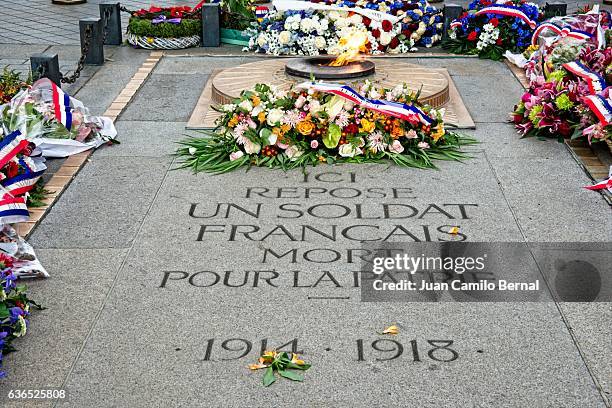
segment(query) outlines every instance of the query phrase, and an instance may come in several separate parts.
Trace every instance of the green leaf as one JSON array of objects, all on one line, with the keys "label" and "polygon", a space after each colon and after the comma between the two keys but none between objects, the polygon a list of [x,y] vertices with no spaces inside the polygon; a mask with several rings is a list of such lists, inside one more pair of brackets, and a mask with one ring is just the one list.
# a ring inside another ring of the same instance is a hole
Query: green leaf
[{"label": "green leaf", "polygon": [[264,146],[270,145],[272,144],[270,141],[270,136],[272,135],[272,131],[270,129],[266,128],[262,128],[259,134],[259,135]]},{"label": "green leaf", "polygon": [[327,134],[322,138],[323,142],[326,147],[332,149],[338,146],[341,136],[341,127],[335,124],[330,124],[328,130]]},{"label": "green leaf", "polygon": [[0,319],[8,317],[10,314],[8,308],[5,303],[0,303]]},{"label": "green leaf", "polygon": [[289,379],[293,381],[300,381],[300,383],[304,379],[302,375],[292,371],[284,370],[279,370],[278,373],[283,377]]},{"label": "green leaf", "polygon": [[276,381],[276,377],[274,375],[273,369],[271,366],[266,369],[263,379],[263,385],[267,387],[274,383]]}]

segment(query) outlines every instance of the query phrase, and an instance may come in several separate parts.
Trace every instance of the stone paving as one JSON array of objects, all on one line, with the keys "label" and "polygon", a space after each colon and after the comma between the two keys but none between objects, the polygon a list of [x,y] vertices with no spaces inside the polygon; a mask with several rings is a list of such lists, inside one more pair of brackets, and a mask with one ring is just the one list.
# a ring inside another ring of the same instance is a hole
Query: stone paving
[{"label": "stone paving", "polygon": [[[304,173],[254,169],[214,177],[176,169],[175,143],[186,135],[185,124],[214,67],[255,60],[251,57],[169,56],[164,57],[116,123],[122,144],[97,150],[30,239],[53,278],[30,283],[32,296],[49,308],[34,315],[27,336],[16,344],[22,351],[6,357],[9,378],[0,383],[0,399],[11,389],[62,388],[69,396],[59,401],[38,401],[31,406],[107,407],[228,406],[505,406],[605,407],[612,391],[610,352],[610,303],[361,303],[353,272],[360,267],[346,258],[364,245],[344,235],[333,242],[315,235],[294,241],[281,236],[262,241],[256,239],[279,224],[294,233],[304,226],[345,229],[357,224],[376,225],[377,234],[389,233],[398,223],[423,240],[428,229],[436,241],[450,218],[440,212],[420,219],[360,219],[354,215],[331,220],[297,212],[319,205],[342,204],[352,208],[361,203],[374,218],[382,202],[403,203],[422,209],[432,204],[457,209],[458,203],[468,207],[468,218],[454,213],[469,241],[502,242],[611,241],[612,216],[602,196],[580,188],[591,182],[562,143],[518,138],[505,116],[523,92],[505,65],[496,62],[461,58],[418,58],[419,65],[448,68],[478,128],[470,132],[482,142],[466,163],[443,163],[439,172],[373,165],[319,166]],[[123,47],[115,49],[112,62],[92,74],[76,95],[99,112],[107,107],[148,54]],[[255,360],[261,348],[285,345],[300,351],[313,366],[302,385],[285,381],[263,389],[260,372],[252,373],[245,367]],[[285,198],[247,197],[248,189],[283,188],[301,191],[305,186],[328,190],[335,187],[378,188],[388,196],[384,199],[340,199],[327,196]],[[304,252],[322,248],[338,251],[341,257],[335,262],[319,263]],[[389,323],[398,323],[402,332],[392,340],[373,345],[379,331]],[[215,206],[229,202],[252,211],[261,205],[258,217],[239,211],[213,215]],[[374,348],[387,349],[393,344],[402,344],[402,356],[382,362],[390,356]],[[452,340],[451,350],[432,350],[436,340]],[[297,260],[262,255],[296,250]],[[397,201],[389,196],[393,188],[411,193]],[[230,233],[261,230],[252,236]],[[12,400],[2,406],[23,406]]]}]

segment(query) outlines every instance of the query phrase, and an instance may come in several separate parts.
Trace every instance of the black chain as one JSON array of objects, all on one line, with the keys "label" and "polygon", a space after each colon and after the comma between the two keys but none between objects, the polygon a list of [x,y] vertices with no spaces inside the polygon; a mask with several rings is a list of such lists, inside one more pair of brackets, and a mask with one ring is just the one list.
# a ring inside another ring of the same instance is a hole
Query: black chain
[{"label": "black chain", "polygon": [[61,74],[60,82],[65,83],[71,84],[75,82],[79,78],[82,71],[85,65],[85,60],[88,53],[93,32],[93,29],[91,25],[87,25],[85,28],[83,46],[81,50],[81,56],[78,62],[76,70],[69,76],[65,76]]},{"label": "black chain", "polygon": [[127,7],[123,6],[120,6],[120,11],[128,13],[131,15],[132,15],[137,11],[131,10],[130,11]]}]

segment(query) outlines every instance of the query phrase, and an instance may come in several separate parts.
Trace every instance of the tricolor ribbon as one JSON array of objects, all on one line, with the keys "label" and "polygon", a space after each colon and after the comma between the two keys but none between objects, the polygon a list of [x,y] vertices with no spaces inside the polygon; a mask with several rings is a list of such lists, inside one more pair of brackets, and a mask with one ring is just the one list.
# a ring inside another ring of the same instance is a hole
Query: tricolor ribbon
[{"label": "tricolor ribbon", "polygon": [[531,43],[533,46],[537,45],[539,37],[543,31],[549,30],[555,33],[559,37],[563,38],[567,37],[576,39],[586,41],[594,36],[590,33],[578,30],[574,30],[567,26],[563,28],[553,23],[543,23],[537,27],[532,36]]},{"label": "tricolor ribbon", "polygon": [[612,122],[612,100],[607,99],[600,95],[590,95],[583,98],[583,102],[587,105],[600,121],[603,126],[609,126]]},{"label": "tricolor ribbon", "polygon": [[562,64],[563,68],[580,78],[584,79],[587,83],[590,91],[592,95],[598,94],[604,90],[607,87],[605,79],[596,73],[592,71],[586,67],[581,63],[577,61]]},{"label": "tricolor ribbon", "polygon": [[7,224],[25,221],[29,218],[29,213],[27,209],[25,197],[15,197],[5,191],[0,199],[0,224]]},{"label": "tricolor ribbon", "polygon": [[450,29],[454,29],[458,27],[461,27],[462,25],[462,23],[461,22],[457,20],[458,21],[452,21],[454,22],[450,23],[449,27]]},{"label": "tricolor ribbon", "polygon": [[327,83],[319,83],[305,82],[297,87],[303,89],[310,89],[317,91],[336,95],[365,108],[390,116],[409,121],[418,121],[427,126],[433,124],[433,119],[420,109],[413,105],[399,103],[382,100],[374,100],[366,98],[347,85]]},{"label": "tricolor ribbon", "polygon": [[606,180],[604,180],[593,185],[583,187],[586,189],[596,191],[606,189],[611,193],[612,193],[612,166],[610,167],[609,178]]},{"label": "tricolor ribbon", "polygon": [[32,189],[38,180],[46,170],[46,166],[40,161],[33,161],[30,157],[24,156],[18,160],[19,165],[25,170],[25,172],[14,177],[5,179],[0,181],[1,185],[14,196],[20,196],[26,193]]},{"label": "tricolor ribbon", "polygon": [[70,105],[70,96],[62,91],[56,84],[51,81],[49,81],[51,85],[52,97],[55,118],[61,123],[70,131],[72,124],[72,111]]},{"label": "tricolor ribbon", "polygon": [[19,153],[25,148],[27,147],[29,143],[27,139],[23,136],[19,130],[16,130],[3,138],[0,142],[0,169],[2,168]]},{"label": "tricolor ribbon", "polygon": [[505,5],[496,5],[492,6],[486,7],[476,12],[475,15],[478,16],[489,14],[499,15],[518,18],[525,23],[528,24],[531,29],[535,29],[537,25],[535,21],[530,19],[524,12],[513,6]]},{"label": "tricolor ribbon", "polygon": [[255,10],[255,15],[258,20],[263,19],[266,17],[269,12],[269,11],[268,7],[264,6],[257,6]]}]

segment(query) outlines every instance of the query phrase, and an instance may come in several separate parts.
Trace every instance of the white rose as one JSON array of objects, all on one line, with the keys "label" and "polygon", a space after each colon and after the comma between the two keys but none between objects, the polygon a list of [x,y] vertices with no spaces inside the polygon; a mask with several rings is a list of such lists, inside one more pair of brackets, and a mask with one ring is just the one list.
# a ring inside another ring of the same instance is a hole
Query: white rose
[{"label": "white rose", "polygon": [[284,45],[289,43],[289,42],[291,39],[291,33],[288,31],[281,31],[279,34],[278,38],[280,43]]},{"label": "white rose", "polygon": [[315,37],[314,43],[318,50],[319,49],[324,49],[326,46],[326,42],[325,38],[321,36],[316,36],[318,37]]},{"label": "white rose", "polygon": [[253,106],[250,100],[243,100],[238,106],[243,109],[247,111],[247,112],[251,112],[251,111],[253,108]]},{"label": "white rose", "polygon": [[244,144],[244,148],[247,154],[257,154],[261,151],[261,146],[258,144],[251,141],[247,139]]},{"label": "white rose", "polygon": [[332,10],[332,12],[331,10],[328,16],[332,21],[336,20],[340,18],[340,14],[336,11]]},{"label": "white rose", "polygon": [[361,15],[359,14],[354,14],[350,17],[349,18],[350,22],[355,25],[361,23],[362,23],[363,20]]},{"label": "white rose", "polygon": [[267,42],[264,34],[263,33],[259,35],[257,39],[257,44],[261,47],[263,47]]},{"label": "white rose", "polygon": [[383,31],[380,35],[379,42],[384,46],[388,45],[392,39],[392,36],[388,33]]},{"label": "white rose", "polygon": [[338,150],[340,156],[345,157],[353,157],[356,155],[362,154],[362,153],[361,149],[357,148],[356,148],[351,144],[347,143],[342,145],[341,145]]},{"label": "white rose", "polygon": [[268,125],[273,126],[277,124],[281,120],[284,115],[284,111],[280,109],[276,108],[271,110],[270,110],[267,115],[267,121]]},{"label": "white rose", "polygon": [[264,109],[262,105],[262,104],[259,105],[253,108],[252,112],[251,110],[251,115],[255,117],[259,115]]},{"label": "white rose", "polygon": [[285,153],[289,159],[294,160],[301,156],[304,152],[300,150],[297,146],[293,145],[286,148]]},{"label": "white rose", "polygon": [[312,100],[309,105],[309,109],[310,113],[314,115],[322,109],[320,104],[319,101],[315,100]]}]

